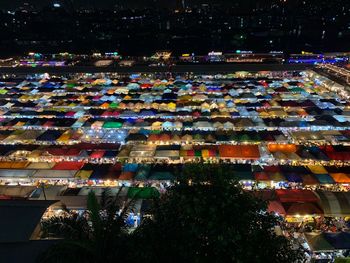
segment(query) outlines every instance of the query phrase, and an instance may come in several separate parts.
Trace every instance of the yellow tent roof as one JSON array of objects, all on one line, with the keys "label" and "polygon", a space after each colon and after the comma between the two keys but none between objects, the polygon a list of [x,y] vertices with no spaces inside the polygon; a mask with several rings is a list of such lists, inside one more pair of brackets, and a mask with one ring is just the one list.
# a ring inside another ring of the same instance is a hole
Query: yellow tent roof
[{"label": "yellow tent roof", "polygon": [[75,174],[76,179],[77,178],[79,178],[84,180],[89,179],[89,178],[91,175],[93,171],[91,170],[81,170],[79,171]]},{"label": "yellow tent roof", "polygon": [[56,140],[60,142],[65,142],[69,141],[70,137],[71,139],[72,132],[69,130],[65,132]]},{"label": "yellow tent roof", "polygon": [[314,174],[328,174],[328,172],[323,166],[319,165],[309,165],[307,166],[310,171]]},{"label": "yellow tent roof", "polygon": [[167,106],[172,109],[176,109],[176,103],[172,102],[170,102],[170,104],[169,102]]},{"label": "yellow tent roof", "polygon": [[265,111],[263,111],[259,113],[259,116],[265,117],[269,117],[271,115]]}]

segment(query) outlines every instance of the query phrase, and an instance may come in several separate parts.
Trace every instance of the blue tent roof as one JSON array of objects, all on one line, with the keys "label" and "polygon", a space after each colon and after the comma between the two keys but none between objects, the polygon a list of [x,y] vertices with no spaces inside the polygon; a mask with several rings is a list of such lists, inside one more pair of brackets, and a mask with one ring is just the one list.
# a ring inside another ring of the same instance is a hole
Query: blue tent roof
[{"label": "blue tent roof", "polygon": [[330,175],[326,174],[316,174],[314,175],[320,183],[321,184],[333,184],[335,183],[333,179]]}]

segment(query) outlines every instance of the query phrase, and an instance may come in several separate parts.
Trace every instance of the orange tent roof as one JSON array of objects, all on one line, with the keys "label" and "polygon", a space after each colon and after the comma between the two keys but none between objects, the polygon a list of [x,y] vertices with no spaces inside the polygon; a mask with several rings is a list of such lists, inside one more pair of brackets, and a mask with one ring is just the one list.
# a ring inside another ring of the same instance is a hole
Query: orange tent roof
[{"label": "orange tent roof", "polygon": [[241,147],[238,145],[220,145],[219,148],[219,153],[220,157],[227,158],[240,158],[242,155],[241,151]]},{"label": "orange tent roof", "polygon": [[29,162],[8,162],[2,161],[4,162],[0,162],[0,168],[3,169],[22,169],[26,167],[27,165],[28,167]]},{"label": "orange tent roof", "polygon": [[260,155],[259,151],[258,146],[254,145],[245,145],[241,146],[242,157],[249,159],[257,159],[261,156]]},{"label": "orange tent roof", "polygon": [[252,159],[256,159],[260,157],[258,146],[254,145],[220,145],[219,148],[219,153],[220,157],[227,158],[235,158]]},{"label": "orange tent roof", "polygon": [[159,138],[160,141],[170,141],[171,140],[171,136],[168,134],[164,133],[160,135]]},{"label": "orange tent roof", "polygon": [[159,136],[156,134],[153,134],[149,135],[149,136],[147,140],[150,141],[159,141]]},{"label": "orange tent roof", "polygon": [[350,183],[350,179],[348,175],[344,173],[330,173],[331,177],[333,178],[336,183]]},{"label": "orange tent roof", "polygon": [[297,151],[297,146],[293,144],[269,144],[268,146],[268,150],[271,152],[275,152],[279,151],[285,153],[292,153]]},{"label": "orange tent roof", "polygon": [[99,107],[104,108],[108,108],[109,107],[109,103],[107,102],[104,103]]},{"label": "orange tent roof", "polygon": [[28,166],[29,164],[29,162],[23,161],[23,162],[21,161],[19,162],[12,162],[12,167],[10,168],[17,169],[22,169]]},{"label": "orange tent roof", "polygon": [[315,185],[319,184],[318,180],[312,175],[310,174],[306,174],[302,176],[303,184],[306,185]]}]

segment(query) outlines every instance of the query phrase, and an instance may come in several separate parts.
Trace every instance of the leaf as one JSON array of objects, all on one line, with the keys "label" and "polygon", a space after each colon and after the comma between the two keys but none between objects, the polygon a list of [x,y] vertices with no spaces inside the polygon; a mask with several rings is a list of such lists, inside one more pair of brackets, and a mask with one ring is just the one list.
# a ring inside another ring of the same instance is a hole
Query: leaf
[{"label": "leaf", "polygon": [[102,236],[102,227],[103,229],[100,213],[101,207],[94,192],[90,191],[88,194],[87,204],[87,208],[89,213],[89,218],[92,224],[93,233],[96,240],[99,240]]}]

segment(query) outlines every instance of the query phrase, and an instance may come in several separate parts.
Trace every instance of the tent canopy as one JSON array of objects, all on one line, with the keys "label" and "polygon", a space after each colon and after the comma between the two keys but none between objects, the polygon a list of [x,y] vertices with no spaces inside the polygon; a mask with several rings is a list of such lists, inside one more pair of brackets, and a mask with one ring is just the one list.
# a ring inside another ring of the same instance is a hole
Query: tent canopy
[{"label": "tent canopy", "polygon": [[279,189],[275,190],[275,191],[278,198],[281,202],[318,202],[318,197],[312,191],[308,190],[303,190],[295,189],[291,190]]},{"label": "tent canopy", "polygon": [[127,196],[130,198],[143,199],[149,199],[158,198],[160,194],[159,193],[157,189],[153,187],[129,187]]},{"label": "tent canopy", "polygon": [[350,233],[344,232],[330,233],[326,232],[328,233],[305,233],[304,235],[312,251],[316,252],[329,251],[337,250],[350,249]]},{"label": "tent canopy", "polygon": [[348,192],[333,192],[321,191],[317,191],[316,193],[319,198],[319,202],[320,204],[323,208],[325,216],[340,216],[338,217],[350,216],[350,193]]},{"label": "tent canopy", "polygon": [[312,251],[330,251],[334,250],[334,248],[325,238],[321,233],[305,233],[304,235],[306,239],[308,244]]}]

